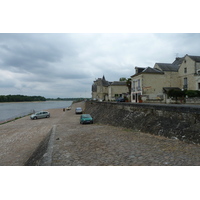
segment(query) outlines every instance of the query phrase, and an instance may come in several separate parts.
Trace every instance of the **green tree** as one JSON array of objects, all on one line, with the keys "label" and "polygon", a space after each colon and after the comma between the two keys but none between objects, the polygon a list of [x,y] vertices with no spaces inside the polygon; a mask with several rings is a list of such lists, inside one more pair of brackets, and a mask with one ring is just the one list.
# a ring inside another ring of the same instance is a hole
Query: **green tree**
[{"label": "green tree", "polygon": [[46,101],[46,98],[41,96],[32,96],[16,95],[0,95],[0,102],[16,102],[31,101]]},{"label": "green tree", "polygon": [[125,81],[128,80],[124,77],[122,77],[118,80],[121,81]]},{"label": "green tree", "polygon": [[131,84],[132,86],[131,82],[132,84],[131,78],[129,78],[126,80],[126,84],[128,88],[129,92],[130,95],[131,93]]},{"label": "green tree", "polygon": [[131,78],[128,78],[122,77],[118,80],[121,81],[126,81],[126,84],[128,88],[129,92],[130,95],[131,93]]}]

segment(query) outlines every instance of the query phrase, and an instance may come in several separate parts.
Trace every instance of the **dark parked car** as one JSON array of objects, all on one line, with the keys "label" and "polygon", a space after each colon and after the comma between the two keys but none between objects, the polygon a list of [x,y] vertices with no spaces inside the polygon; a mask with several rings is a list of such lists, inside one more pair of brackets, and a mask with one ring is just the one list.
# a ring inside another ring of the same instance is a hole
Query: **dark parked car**
[{"label": "dark parked car", "polygon": [[75,110],[75,113],[78,114],[82,114],[83,111],[81,107],[77,107]]},{"label": "dark parked car", "polygon": [[34,114],[31,115],[30,118],[33,119],[48,118],[50,117],[50,113],[46,111],[41,111],[39,112],[38,112]]},{"label": "dark parked car", "polygon": [[125,102],[125,99],[121,97],[115,100],[118,102]]},{"label": "dark parked car", "polygon": [[90,114],[82,114],[80,118],[80,124],[84,124],[88,123],[89,124],[93,124],[93,119]]}]

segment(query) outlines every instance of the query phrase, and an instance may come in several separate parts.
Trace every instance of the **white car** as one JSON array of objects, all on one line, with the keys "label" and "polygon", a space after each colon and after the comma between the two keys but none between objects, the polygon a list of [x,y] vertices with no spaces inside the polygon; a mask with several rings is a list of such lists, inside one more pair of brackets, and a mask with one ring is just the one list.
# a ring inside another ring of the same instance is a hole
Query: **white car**
[{"label": "white car", "polygon": [[75,114],[82,114],[83,111],[81,107],[77,107],[75,110]]},{"label": "white car", "polygon": [[31,115],[30,118],[33,119],[48,118],[50,117],[50,113],[47,111],[41,111],[39,112],[38,112],[34,114]]}]

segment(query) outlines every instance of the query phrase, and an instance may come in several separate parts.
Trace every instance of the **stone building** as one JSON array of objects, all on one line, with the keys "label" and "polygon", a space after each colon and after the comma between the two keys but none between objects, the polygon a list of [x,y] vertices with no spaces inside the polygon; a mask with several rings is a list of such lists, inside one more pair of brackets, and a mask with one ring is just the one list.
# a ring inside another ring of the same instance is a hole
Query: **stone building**
[{"label": "stone building", "polygon": [[196,90],[200,90],[200,56],[195,56],[187,55],[187,54],[183,57],[183,61],[181,65],[180,64],[179,72],[179,76],[178,76],[180,83],[180,87],[181,89]]},{"label": "stone building", "polygon": [[126,81],[118,81],[110,82],[106,80],[104,76],[101,78],[97,78],[99,79],[95,80],[92,86],[92,98],[93,100],[106,101],[111,101],[115,100],[119,97],[124,97],[128,92],[128,88],[126,84]]},{"label": "stone building", "polygon": [[136,73],[132,76],[131,75],[132,82],[131,101],[136,103],[141,101],[146,102],[158,101],[163,102],[168,102],[168,98],[167,93],[170,89],[181,90],[185,89],[192,90],[200,90],[200,56],[191,56],[186,54],[184,57],[179,58],[177,57],[173,63],[155,63],[154,68],[146,67],[148,68],[140,68],[136,67],[135,69]]},{"label": "stone building", "polygon": [[105,77],[104,76],[101,78],[97,78],[99,79],[95,80],[92,86],[92,99],[95,100],[108,100],[108,87],[110,84],[110,82],[106,81]]},{"label": "stone building", "polygon": [[164,85],[165,84],[160,85],[160,83],[163,83],[164,76],[165,76],[164,72],[158,69],[154,68],[146,67],[148,68],[144,68],[141,72],[137,73],[138,71],[136,69],[136,74],[132,76],[131,75],[132,82],[131,101],[137,103],[142,101],[146,101],[148,99],[157,99],[158,97],[162,99],[163,99],[163,95],[162,88]]},{"label": "stone building", "polygon": [[108,100],[111,101],[115,100],[120,97],[128,96],[128,91],[129,93],[128,88],[126,82],[127,81],[115,81],[111,83],[108,88]]}]

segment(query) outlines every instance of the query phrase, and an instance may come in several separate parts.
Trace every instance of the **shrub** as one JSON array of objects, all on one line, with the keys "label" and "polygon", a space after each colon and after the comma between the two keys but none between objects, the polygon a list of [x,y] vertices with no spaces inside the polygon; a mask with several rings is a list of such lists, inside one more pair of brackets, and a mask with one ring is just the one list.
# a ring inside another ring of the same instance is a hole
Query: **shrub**
[{"label": "shrub", "polygon": [[185,93],[188,97],[200,97],[200,91],[196,90],[186,90]]}]

